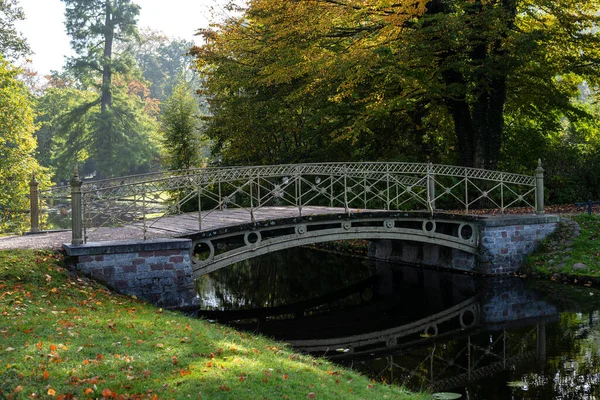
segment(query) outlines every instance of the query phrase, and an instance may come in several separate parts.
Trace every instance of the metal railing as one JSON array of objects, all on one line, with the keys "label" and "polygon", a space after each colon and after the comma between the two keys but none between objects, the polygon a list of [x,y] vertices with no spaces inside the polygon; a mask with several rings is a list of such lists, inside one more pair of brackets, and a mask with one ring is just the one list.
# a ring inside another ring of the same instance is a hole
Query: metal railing
[{"label": "metal railing", "polygon": [[534,176],[455,166],[418,163],[388,163],[382,162],[302,164],[244,167],[205,168],[138,175],[91,182],[82,182],[76,172],[69,185],[38,192],[36,180],[31,181],[32,232],[40,229],[39,215],[44,215],[44,222],[57,212],[56,203],[60,204],[61,213],[70,216],[74,244],[83,243],[94,229],[104,226],[136,225],[146,233],[162,217],[190,212],[197,213],[198,230],[202,230],[204,219],[212,213],[232,208],[247,210],[249,223],[255,221],[255,213],[262,208],[276,206],[295,207],[300,217],[304,206],[342,207],[348,212],[352,209],[387,210],[424,210],[430,212],[459,212],[468,214],[475,209],[494,209],[503,215],[510,207],[525,206],[540,214],[544,214],[543,169],[539,160]]}]

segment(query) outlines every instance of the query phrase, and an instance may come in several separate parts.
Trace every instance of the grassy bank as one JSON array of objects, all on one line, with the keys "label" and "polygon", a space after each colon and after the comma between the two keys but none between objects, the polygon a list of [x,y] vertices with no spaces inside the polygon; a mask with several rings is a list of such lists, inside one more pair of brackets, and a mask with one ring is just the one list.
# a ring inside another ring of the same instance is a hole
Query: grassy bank
[{"label": "grassy bank", "polygon": [[556,280],[587,284],[600,284],[600,215],[579,214],[570,218],[579,224],[582,233],[577,237],[571,237],[569,228],[562,226],[553,236],[546,240],[534,254],[528,257],[526,265],[523,270],[525,273],[540,277],[544,277]]},{"label": "grassy bank", "polygon": [[351,371],[344,370],[327,361],[298,354],[280,343],[200,320],[194,320],[177,313],[161,310],[131,298],[114,294],[95,283],[74,275],[64,268],[60,253],[20,251],[0,251],[0,398],[118,398],[182,399],[187,398],[284,399],[325,398],[424,399],[427,395],[409,394],[399,388],[376,383]]}]

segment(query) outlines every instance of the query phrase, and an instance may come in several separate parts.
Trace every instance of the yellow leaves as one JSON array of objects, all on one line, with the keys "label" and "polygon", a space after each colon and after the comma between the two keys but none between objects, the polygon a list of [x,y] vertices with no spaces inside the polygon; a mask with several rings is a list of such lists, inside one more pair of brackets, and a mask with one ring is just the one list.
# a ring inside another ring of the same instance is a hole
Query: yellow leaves
[{"label": "yellow leaves", "polygon": [[48,396],[54,397],[56,395],[56,391],[54,389],[50,388],[47,392]]}]

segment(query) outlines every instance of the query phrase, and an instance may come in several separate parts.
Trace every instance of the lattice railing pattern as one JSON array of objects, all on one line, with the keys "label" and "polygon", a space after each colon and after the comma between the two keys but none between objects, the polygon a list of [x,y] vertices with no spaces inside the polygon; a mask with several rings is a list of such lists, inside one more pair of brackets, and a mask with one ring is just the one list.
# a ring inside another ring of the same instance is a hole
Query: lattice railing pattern
[{"label": "lattice railing pattern", "polygon": [[[162,216],[198,211],[198,230],[202,230],[202,221],[209,213],[230,208],[242,208],[248,211],[248,221],[254,221],[254,214],[258,209],[271,206],[290,206],[298,209],[298,215],[302,215],[302,208],[308,206],[342,207],[346,209],[442,211],[470,213],[474,209],[494,209],[503,214],[509,207],[522,206],[536,208],[536,177],[488,170],[436,164],[365,162],[361,163],[329,163],[239,167],[206,168],[155,173],[83,183],[81,190],[84,225],[87,230],[99,227],[136,223],[146,231]],[[58,214],[69,214],[67,187],[61,187],[45,192],[42,208],[57,213],[53,207],[56,198],[65,199],[64,206]]]}]

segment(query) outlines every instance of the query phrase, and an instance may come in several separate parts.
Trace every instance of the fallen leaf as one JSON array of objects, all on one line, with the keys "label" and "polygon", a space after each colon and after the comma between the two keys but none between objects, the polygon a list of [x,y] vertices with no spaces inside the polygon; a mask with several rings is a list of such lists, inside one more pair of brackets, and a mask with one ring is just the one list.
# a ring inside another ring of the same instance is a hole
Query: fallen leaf
[{"label": "fallen leaf", "polygon": [[48,388],[47,394],[52,397],[54,397],[56,395],[56,391],[55,390],[50,388],[49,390]]}]

